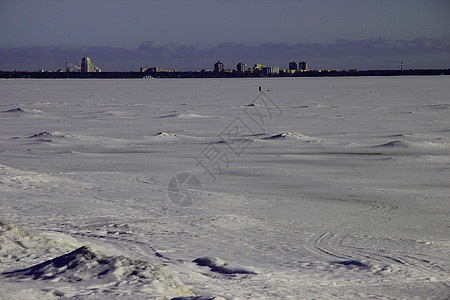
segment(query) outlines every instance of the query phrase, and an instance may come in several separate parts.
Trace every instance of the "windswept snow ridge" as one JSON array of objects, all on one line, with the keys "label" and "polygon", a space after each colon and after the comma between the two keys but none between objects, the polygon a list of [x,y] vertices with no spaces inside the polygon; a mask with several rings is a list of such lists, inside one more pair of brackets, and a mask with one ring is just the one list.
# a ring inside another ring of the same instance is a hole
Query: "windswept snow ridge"
[{"label": "windswept snow ridge", "polygon": [[305,142],[309,142],[313,143],[317,142],[321,142],[319,139],[304,135],[300,133],[294,132],[285,132],[271,136],[263,138],[265,140],[287,140],[291,139],[298,140]]},{"label": "windswept snow ridge", "polygon": [[26,113],[26,112],[23,108],[17,107],[19,108],[8,109],[10,110],[4,111],[6,113]]},{"label": "windswept snow ridge", "polygon": [[60,242],[55,241],[40,235],[30,233],[22,229],[11,223],[2,221],[0,224],[0,261],[4,269],[6,266],[10,268],[12,267],[23,266],[29,263],[35,263],[43,259],[48,259],[50,258],[68,251],[72,251],[75,247],[73,244],[74,240],[68,237]]},{"label": "windswept snow ridge", "polygon": [[30,136],[27,138],[52,138],[50,137],[59,138],[63,138],[72,137],[69,135],[67,135],[63,133],[56,131],[49,132],[45,131],[43,132],[37,133]]},{"label": "windswept snow ridge", "polygon": [[165,115],[158,117],[161,118],[170,118],[187,119],[192,119],[211,118],[218,118],[215,116],[210,116],[204,115],[188,112],[182,112],[184,113],[180,113]]},{"label": "windswept snow ridge", "polygon": [[[122,256],[108,256],[95,252],[88,246],[83,246],[71,252],[24,269],[5,272],[0,274],[7,287],[11,288],[12,283],[28,282],[31,280],[37,282],[45,280],[47,289],[53,287],[55,292],[65,296],[76,297],[92,294],[98,297],[114,294],[118,296],[124,296],[128,294],[128,290],[133,290],[136,296],[145,292],[146,297],[193,296],[192,292],[175,276],[166,268],[143,260],[133,259]],[[28,233],[9,223],[1,222],[0,227],[0,259],[9,261],[14,260],[29,260],[34,260],[58,251],[69,248],[70,246]],[[66,284],[77,287],[77,291],[65,289]]]},{"label": "windswept snow ridge", "polygon": [[253,270],[240,266],[236,266],[230,265],[226,262],[220,259],[221,258],[211,257],[202,257],[194,260],[193,262],[197,263],[200,266],[207,266],[211,268],[211,271],[226,274],[255,274],[257,273]]}]

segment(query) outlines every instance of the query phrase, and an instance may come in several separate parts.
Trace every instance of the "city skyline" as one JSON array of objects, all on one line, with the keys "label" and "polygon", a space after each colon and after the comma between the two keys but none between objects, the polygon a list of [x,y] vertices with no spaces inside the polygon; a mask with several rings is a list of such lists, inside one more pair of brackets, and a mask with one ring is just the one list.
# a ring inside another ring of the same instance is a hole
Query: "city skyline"
[{"label": "city skyline", "polygon": [[[237,63],[235,68],[225,67],[224,63],[219,60],[213,64],[213,68],[204,68],[200,70],[188,70],[166,69],[160,66],[143,67],[141,66],[138,71],[135,70],[126,72],[143,73],[196,73],[200,72],[219,73],[232,73],[251,74],[255,73],[263,76],[281,74],[294,74],[300,72],[314,71],[312,72],[348,71],[352,72],[359,71],[358,69],[333,69],[329,68],[321,69],[308,69],[308,63],[305,61],[289,61],[286,68],[278,66],[269,66],[265,64],[257,63],[252,66],[249,66],[243,61]],[[99,67],[93,64],[90,57],[84,56],[79,64],[75,64],[66,62],[64,68],[60,68],[56,70],[42,69],[31,71],[14,70],[14,72],[41,72],[51,72],[86,73],[98,73],[103,71]],[[395,61],[403,72],[404,69],[404,61]],[[12,73],[10,71],[0,70],[0,71]],[[113,71],[113,73],[120,73],[120,71]],[[444,70],[442,69],[433,69],[436,70]],[[376,71],[384,71],[379,69]]]}]

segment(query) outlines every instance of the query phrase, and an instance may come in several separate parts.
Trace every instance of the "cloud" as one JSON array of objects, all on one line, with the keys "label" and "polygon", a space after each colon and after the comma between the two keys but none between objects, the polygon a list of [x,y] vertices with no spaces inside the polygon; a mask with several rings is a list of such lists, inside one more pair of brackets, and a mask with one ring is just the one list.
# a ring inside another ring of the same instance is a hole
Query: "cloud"
[{"label": "cloud", "polygon": [[195,47],[183,45],[165,44],[155,41],[146,41],[141,44],[136,51],[133,51],[133,54],[137,57],[141,58],[162,59],[160,58],[168,59],[177,58],[190,57],[194,58],[197,52]]},{"label": "cloud", "polygon": [[449,68],[450,38],[434,39],[424,38],[409,40],[392,40],[384,38],[357,40],[340,39],[328,44],[312,43],[300,43],[296,44],[278,43],[264,43],[257,45],[248,45],[240,43],[223,43],[211,48],[203,49],[187,45],[165,44],[155,41],[145,41],[136,49],[130,49],[107,47],[85,47],[72,45],[41,47],[22,47],[14,48],[0,47],[0,70],[21,70],[52,69],[63,68],[66,62],[77,65],[83,56],[90,56],[95,64],[101,67],[104,71],[129,70],[138,70],[140,66],[161,66],[165,68],[175,68],[181,70],[197,70],[210,67],[215,61],[220,60],[234,64],[240,61],[253,62],[258,62],[269,65],[282,62],[284,66],[291,60],[338,60],[347,57],[358,57],[358,61],[377,58],[409,55],[418,56],[440,57],[442,68]]},{"label": "cloud", "polygon": [[418,55],[425,54],[448,53],[450,52],[450,39],[426,39],[424,38],[407,41],[401,40],[391,40],[384,38],[378,38],[378,39],[354,41],[344,40],[338,40],[334,43],[326,46],[326,53],[330,55],[341,56],[347,54],[361,56],[375,56],[398,55]]},{"label": "cloud", "polygon": [[255,47],[229,43],[220,45],[214,48],[208,50],[216,55],[229,56],[236,56],[240,55],[256,57],[270,58],[279,56],[284,57],[290,57],[294,58],[299,56],[318,57],[369,56],[406,55],[412,54],[417,55],[425,54],[450,53],[450,39],[417,39],[408,41],[398,40],[391,40],[384,38],[364,40],[337,40],[333,43],[324,44],[314,43],[302,43],[290,45],[285,43],[265,43]]}]

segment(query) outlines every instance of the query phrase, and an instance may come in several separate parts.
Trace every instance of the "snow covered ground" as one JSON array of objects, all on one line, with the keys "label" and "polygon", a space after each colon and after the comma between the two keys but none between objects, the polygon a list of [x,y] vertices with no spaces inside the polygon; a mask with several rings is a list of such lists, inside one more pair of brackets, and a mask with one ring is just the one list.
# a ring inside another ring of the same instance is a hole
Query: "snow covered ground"
[{"label": "snow covered ground", "polygon": [[194,294],[202,299],[319,299],[445,299],[450,297],[449,279],[450,117],[450,76],[428,77],[233,79],[65,80],[0,80],[0,299],[190,299]]}]

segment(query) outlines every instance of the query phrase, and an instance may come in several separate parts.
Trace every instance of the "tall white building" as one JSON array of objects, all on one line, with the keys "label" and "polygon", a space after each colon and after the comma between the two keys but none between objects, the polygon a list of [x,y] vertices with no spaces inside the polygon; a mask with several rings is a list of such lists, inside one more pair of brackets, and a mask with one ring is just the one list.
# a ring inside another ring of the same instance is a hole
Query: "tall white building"
[{"label": "tall white building", "polygon": [[81,63],[81,72],[85,73],[88,72],[95,72],[94,66],[92,65],[91,60],[89,57],[83,57]]}]

